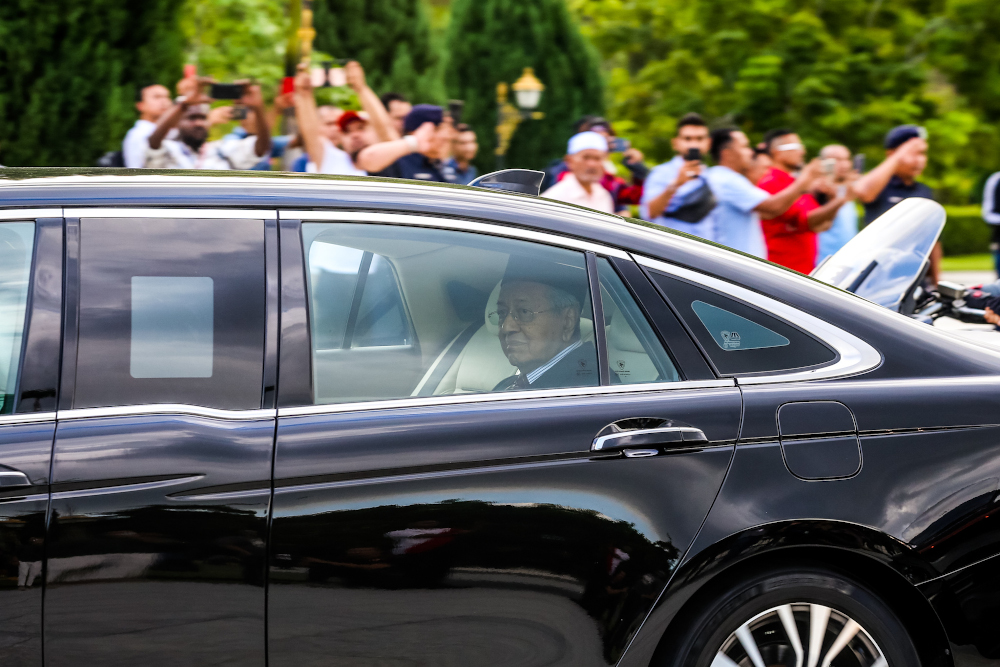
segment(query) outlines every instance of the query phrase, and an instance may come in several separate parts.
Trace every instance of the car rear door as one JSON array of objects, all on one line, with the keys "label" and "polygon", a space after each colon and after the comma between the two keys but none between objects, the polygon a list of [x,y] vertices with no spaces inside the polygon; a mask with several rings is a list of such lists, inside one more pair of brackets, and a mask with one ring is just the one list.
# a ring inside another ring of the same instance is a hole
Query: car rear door
[{"label": "car rear door", "polygon": [[27,667],[42,666],[42,576],[51,448],[55,430],[61,321],[63,224],[60,209],[29,211],[0,211],[0,664]]},{"label": "car rear door", "polygon": [[[282,323],[280,395],[268,602],[269,665],[358,664],[607,665],[619,660],[706,516],[730,462],[740,420],[741,400],[733,381],[717,379],[654,289],[624,253],[550,236],[473,223],[392,215],[293,213],[281,221]],[[579,275],[589,293],[580,305],[579,350],[595,349],[597,359],[577,358],[563,387],[498,391],[513,370],[490,323],[509,267],[525,258]],[[328,366],[317,349],[312,312],[320,299],[353,301],[355,292],[316,290],[329,283],[315,257],[368,252],[390,267],[395,280],[375,302],[401,300],[401,313],[379,322],[386,341],[411,339],[424,374],[383,372],[373,377],[369,366]],[[336,246],[319,253],[317,242]]]},{"label": "car rear door", "polygon": [[277,243],[274,213],[243,211],[109,209],[67,211],[67,285],[64,369],[52,468],[52,500],[48,533],[44,627],[46,665],[264,665],[264,563],[274,427],[274,386],[277,321]]}]

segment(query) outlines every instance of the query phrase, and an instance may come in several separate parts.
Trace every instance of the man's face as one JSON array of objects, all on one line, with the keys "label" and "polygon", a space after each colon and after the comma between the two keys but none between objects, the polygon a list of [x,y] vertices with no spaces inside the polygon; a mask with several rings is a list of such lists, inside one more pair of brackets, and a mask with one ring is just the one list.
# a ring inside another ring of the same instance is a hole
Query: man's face
[{"label": "man's face", "polygon": [[[921,149],[912,153],[900,160],[896,170],[895,175],[905,180],[911,181],[917,179],[922,173],[926,167],[927,163],[927,143],[923,140]],[[887,151],[887,156],[893,154],[895,150]]]},{"label": "man's face", "polygon": [[320,122],[320,130],[321,134],[335,144],[339,144],[342,134],[338,124],[339,117],[344,113],[342,109],[331,106],[322,106],[317,109]]},{"label": "man's face", "polygon": [[836,165],[834,173],[834,179],[839,182],[844,181],[853,168],[850,150],[843,146],[833,146],[825,148],[820,157],[826,159],[836,159]]},{"label": "man's face", "polygon": [[[574,340],[578,328],[580,317],[579,309],[575,307],[566,308],[559,311],[552,308],[551,289],[547,285],[533,282],[506,282],[502,285],[497,304],[497,311],[502,318],[499,324],[499,337],[502,349],[511,364],[526,373],[543,365]],[[516,320],[512,313],[520,314],[521,321]]]},{"label": "man's face", "polygon": [[453,147],[454,157],[461,161],[470,161],[475,158],[478,151],[478,146],[476,134],[472,131],[466,131],[458,133]]},{"label": "man's face", "polygon": [[454,125],[450,117],[446,116],[442,122],[436,126],[435,132],[430,151],[426,156],[431,159],[443,160],[448,158],[451,154],[451,150],[455,135]]},{"label": "man's face", "polygon": [[672,147],[677,154],[684,155],[692,148],[697,148],[703,156],[708,155],[710,148],[711,142],[708,128],[704,126],[684,125],[678,132],[677,136],[671,140]]},{"label": "man's face", "polygon": [[186,110],[182,116],[178,124],[178,132],[180,137],[183,142],[196,149],[200,147],[206,140],[208,136],[209,128],[206,105],[193,105]]},{"label": "man's face", "polygon": [[169,90],[165,87],[161,85],[152,85],[143,89],[142,94],[142,100],[136,104],[136,108],[144,117],[155,122],[165,112],[172,106]]},{"label": "man's face", "polygon": [[404,120],[407,115],[412,109],[412,103],[399,100],[391,100],[387,110],[399,134],[403,136],[404,130]]},{"label": "man's face", "polygon": [[348,123],[346,128],[343,132],[341,141],[343,149],[351,156],[355,155],[370,144],[370,136],[366,129],[368,124],[364,121],[359,119]]},{"label": "man's face", "polygon": [[567,157],[567,164],[574,175],[581,184],[590,184],[599,183],[604,174],[604,163],[608,153],[594,149],[585,149]]},{"label": "man's face", "polygon": [[771,142],[770,149],[770,154],[776,165],[790,171],[801,169],[804,165],[806,152],[797,133],[777,137]]},{"label": "man's face", "polygon": [[746,135],[741,131],[733,131],[731,134],[731,143],[721,152],[720,159],[720,163],[748,177],[753,168],[753,162],[754,152]]}]

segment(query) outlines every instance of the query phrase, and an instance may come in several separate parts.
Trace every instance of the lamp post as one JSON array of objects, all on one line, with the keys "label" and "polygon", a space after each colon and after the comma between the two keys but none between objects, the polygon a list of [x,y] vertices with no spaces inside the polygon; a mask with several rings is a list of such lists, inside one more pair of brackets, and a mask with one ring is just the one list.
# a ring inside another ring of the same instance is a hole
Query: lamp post
[{"label": "lamp post", "polygon": [[[523,120],[544,118],[544,113],[535,111],[540,102],[545,86],[534,74],[533,68],[525,67],[521,76],[511,87],[505,82],[497,83],[497,121],[496,130],[497,144],[495,149],[497,170],[503,170],[505,157],[512,137],[518,126]],[[514,91],[516,106],[508,101],[510,88]]]}]

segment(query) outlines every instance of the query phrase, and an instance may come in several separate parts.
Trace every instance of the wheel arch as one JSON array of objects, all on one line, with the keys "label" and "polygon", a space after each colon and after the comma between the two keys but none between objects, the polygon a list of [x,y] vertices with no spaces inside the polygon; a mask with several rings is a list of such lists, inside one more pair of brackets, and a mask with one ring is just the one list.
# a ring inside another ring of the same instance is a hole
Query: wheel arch
[{"label": "wheel arch", "polygon": [[686,619],[694,616],[693,611],[729,583],[766,569],[800,566],[822,567],[843,573],[859,581],[885,600],[908,629],[921,659],[922,667],[953,667],[950,645],[944,627],[930,603],[915,586],[936,575],[925,562],[903,543],[890,536],[867,527],[845,522],[796,520],[763,525],[744,530],[686,556],[617,667],[638,667],[642,665],[669,666],[672,640],[686,629]]}]

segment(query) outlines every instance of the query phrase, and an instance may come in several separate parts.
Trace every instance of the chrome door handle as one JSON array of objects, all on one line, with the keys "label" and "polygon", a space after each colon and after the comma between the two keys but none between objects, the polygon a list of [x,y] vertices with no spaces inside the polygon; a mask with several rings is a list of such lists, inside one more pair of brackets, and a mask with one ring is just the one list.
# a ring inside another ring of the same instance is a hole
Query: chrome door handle
[{"label": "chrome door handle", "polygon": [[623,431],[597,437],[593,442],[591,452],[619,452],[626,449],[645,448],[652,446],[688,446],[708,443],[708,439],[702,430],[692,427],[673,426],[660,428]]},{"label": "chrome door handle", "polygon": [[0,471],[0,490],[22,487],[28,487],[32,485],[29,479],[24,473],[15,471]]}]

